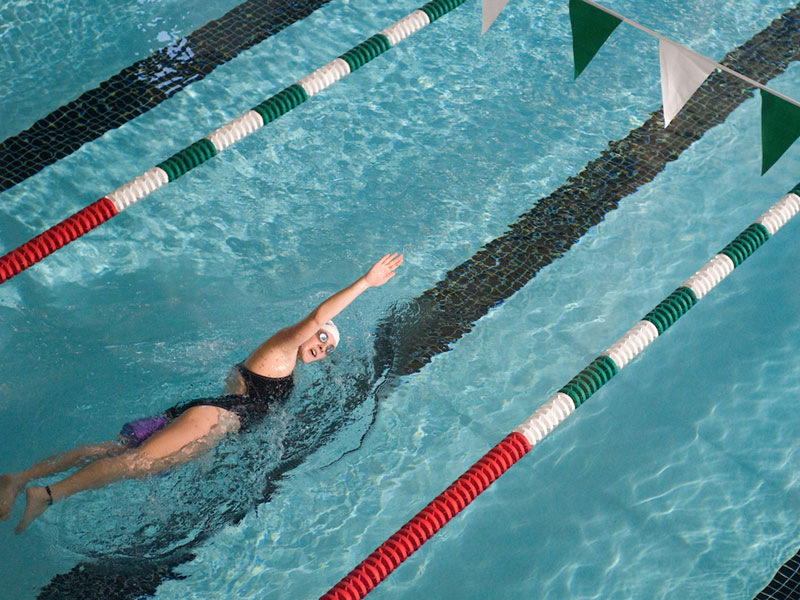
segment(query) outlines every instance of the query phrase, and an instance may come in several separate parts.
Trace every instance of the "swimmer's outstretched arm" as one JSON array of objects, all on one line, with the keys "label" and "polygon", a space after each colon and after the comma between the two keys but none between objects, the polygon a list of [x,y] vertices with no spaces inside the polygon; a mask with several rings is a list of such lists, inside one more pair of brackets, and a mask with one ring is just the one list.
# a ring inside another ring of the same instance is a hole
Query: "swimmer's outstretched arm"
[{"label": "swimmer's outstretched arm", "polygon": [[368,288],[381,286],[395,275],[395,270],[403,263],[403,255],[396,253],[385,255],[370,268],[367,273],[345,288],[336,293],[324,301],[303,320],[291,326],[284,329],[273,337],[281,336],[290,339],[295,348],[300,344],[315,334],[321,326],[335,317]]},{"label": "swimmer's outstretched arm", "polygon": [[297,323],[279,331],[265,342],[248,358],[247,363],[251,364],[259,362],[269,353],[279,352],[293,360],[296,355],[298,346],[314,335],[326,322],[332,320],[362,293],[368,288],[381,286],[395,275],[395,271],[403,262],[403,254],[393,253],[384,256],[379,260],[362,276],[354,282],[325,300],[306,317]]},{"label": "swimmer's outstretched arm", "polygon": [[[303,341],[314,335],[320,326],[334,318],[364,291],[370,287],[379,287],[395,276],[395,269],[403,263],[403,256],[397,253],[385,255],[370,268],[368,272],[350,285],[332,296],[319,305],[308,317],[299,323],[287,329],[297,328],[299,332],[298,336]],[[308,329],[303,331],[303,326],[306,322],[310,323]]]}]

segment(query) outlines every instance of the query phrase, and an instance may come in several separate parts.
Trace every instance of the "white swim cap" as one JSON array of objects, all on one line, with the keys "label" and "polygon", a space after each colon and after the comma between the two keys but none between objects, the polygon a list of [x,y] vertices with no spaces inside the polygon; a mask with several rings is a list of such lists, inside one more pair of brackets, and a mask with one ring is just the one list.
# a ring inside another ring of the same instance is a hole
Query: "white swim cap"
[{"label": "white swim cap", "polygon": [[340,338],[340,334],[338,329],[332,321],[328,321],[328,322],[321,326],[320,330],[324,331],[329,334],[332,339],[334,346],[338,346]]}]

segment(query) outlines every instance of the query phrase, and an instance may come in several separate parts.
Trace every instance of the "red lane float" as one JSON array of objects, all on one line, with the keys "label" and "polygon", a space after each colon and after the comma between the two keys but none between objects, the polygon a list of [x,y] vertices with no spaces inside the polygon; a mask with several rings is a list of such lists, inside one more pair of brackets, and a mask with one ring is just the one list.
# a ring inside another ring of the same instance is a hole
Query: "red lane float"
[{"label": "red lane float", "polygon": [[0,258],[0,284],[41,260],[58,249],[80,237],[116,215],[118,210],[108,198],[103,197],[15,249]]},{"label": "red lane float", "polygon": [[478,496],[483,491],[529,451],[531,447],[525,436],[517,432],[512,432],[462,475],[452,484],[324,595],[319,600],[361,600],[405,560]]}]

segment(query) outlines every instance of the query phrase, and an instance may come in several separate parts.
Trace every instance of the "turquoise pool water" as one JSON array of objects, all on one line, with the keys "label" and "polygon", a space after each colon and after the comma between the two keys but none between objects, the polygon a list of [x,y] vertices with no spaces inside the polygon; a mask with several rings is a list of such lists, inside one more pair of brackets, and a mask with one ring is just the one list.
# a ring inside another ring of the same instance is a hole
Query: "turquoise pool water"
[{"label": "turquoise pool water", "polygon": [[[407,257],[401,277],[363,297],[341,317],[345,350],[332,366],[301,372],[298,395],[243,447],[257,456],[248,474],[235,466],[246,451],[230,446],[169,478],[124,483],[75,497],[53,508],[11,548],[11,525],[4,524],[0,576],[12,598],[34,597],[42,585],[90,555],[125,553],[132,539],[148,540],[147,551],[158,554],[198,534],[191,510],[198,505],[211,514],[229,481],[238,481],[233,497],[261,485],[289,447],[303,458],[265,503],[193,547],[198,558],[178,568],[188,578],[164,583],[156,598],[318,597],[799,180],[797,148],[760,178],[758,99],[746,102],[722,125],[713,129],[517,294],[475,324],[471,332],[380,401],[372,424],[375,393],[357,387],[370,379],[375,325],[391,306],[414,298],[504,230],[509,223],[643,120],[660,104],[656,42],[623,25],[577,83],[573,81],[566,2],[514,2],[482,39],[479,3],[470,2],[297,109],[0,288],[0,339],[5,367],[0,389],[4,435],[0,437],[1,472],[60,450],[114,436],[127,418],[155,412],[181,399],[216,394],[229,367],[267,336],[355,278],[383,251],[402,250]],[[549,598],[752,598],[797,546],[798,457],[793,445],[798,422],[792,399],[798,385],[798,224],[790,223],[612,382],[374,591],[370,597]],[[416,8],[415,2],[334,2],[233,60],[165,103],[2,194],[0,253],[10,249],[133,177]],[[33,13],[37,5],[17,2],[0,35],[5,54],[0,81],[38,81],[51,92],[36,99],[35,84],[3,89],[3,105],[18,111],[0,120],[3,134],[11,135],[149,51],[228,10],[234,3],[209,3],[208,14],[186,15],[177,3],[86,4],[81,13],[120,15],[114,28],[127,43],[105,46],[98,66],[97,38],[112,35],[101,17],[80,29],[66,15]],[[793,3],[768,1],[736,8],[718,0],[683,6],[633,0],[608,6],[716,60],[758,32]],[[796,64],[769,85],[799,98]],[[65,73],[52,58],[53,46],[73,48],[74,72]],[[26,57],[13,57],[10,48],[26,48]]]}]

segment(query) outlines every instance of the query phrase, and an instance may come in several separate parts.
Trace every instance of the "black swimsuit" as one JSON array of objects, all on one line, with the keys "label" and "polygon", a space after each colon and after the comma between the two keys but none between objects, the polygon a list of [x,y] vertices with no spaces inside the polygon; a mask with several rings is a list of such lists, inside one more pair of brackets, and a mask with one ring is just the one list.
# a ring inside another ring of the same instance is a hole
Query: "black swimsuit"
[{"label": "black swimsuit", "polygon": [[245,394],[230,395],[214,398],[200,399],[170,408],[162,414],[169,420],[173,420],[189,408],[196,406],[215,406],[232,412],[239,417],[242,431],[246,429],[263,418],[272,406],[286,399],[293,387],[293,378],[291,374],[281,378],[271,378],[254,373],[241,364],[236,366],[245,383]]}]

